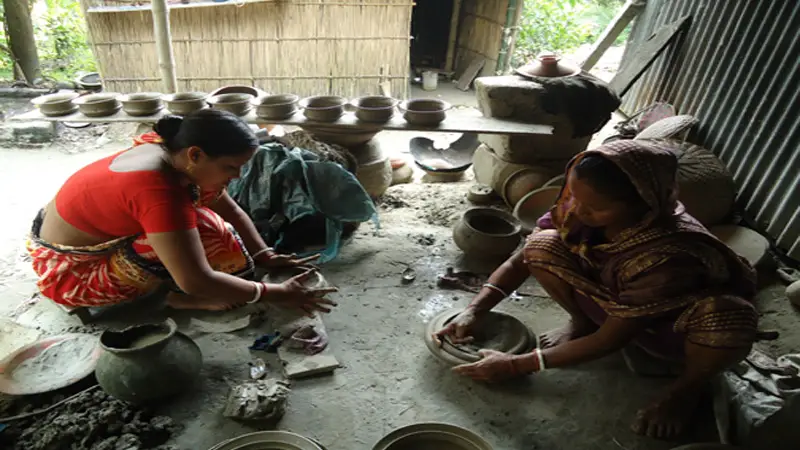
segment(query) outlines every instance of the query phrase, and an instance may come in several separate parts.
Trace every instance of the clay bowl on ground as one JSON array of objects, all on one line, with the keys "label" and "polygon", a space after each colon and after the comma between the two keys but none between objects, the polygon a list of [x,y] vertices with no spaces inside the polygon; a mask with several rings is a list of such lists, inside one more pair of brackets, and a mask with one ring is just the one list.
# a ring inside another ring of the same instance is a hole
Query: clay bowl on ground
[{"label": "clay bowl on ground", "polygon": [[558,198],[562,188],[559,186],[551,186],[534,190],[523,197],[516,205],[513,211],[513,215],[520,221],[522,228],[525,233],[530,233],[536,226],[538,219],[548,212]]},{"label": "clay bowl on ground", "polygon": [[423,126],[436,126],[445,120],[447,112],[452,107],[449,103],[436,99],[413,99],[402,103],[400,108],[404,113],[404,119],[411,124]]},{"label": "clay bowl on ground", "polygon": [[64,116],[78,111],[78,107],[73,101],[79,97],[79,94],[75,92],[61,92],[63,93],[58,93],[40,96],[31,100],[32,104],[39,108],[40,112],[45,116],[52,117]]},{"label": "clay bowl on ground", "polygon": [[238,116],[243,116],[250,112],[252,108],[253,95],[244,93],[228,93],[224,94],[220,94],[210,97],[208,101],[212,108],[227,111]]},{"label": "clay bowl on ground", "polygon": [[[301,274],[307,271],[309,268],[296,267],[294,268],[276,269],[267,274],[263,279],[264,282],[278,284],[282,283],[293,277]],[[304,286],[312,289],[328,287],[328,282],[319,272],[315,272],[304,282]]]},{"label": "clay bowl on ground", "polygon": [[161,110],[164,106],[160,93],[151,92],[149,93],[137,93],[125,95],[120,98],[122,105],[123,111],[129,115],[134,116],[145,116],[155,114]]},{"label": "clay bowl on ground", "polygon": [[542,187],[551,177],[552,171],[547,169],[536,167],[527,167],[513,172],[503,183],[501,189],[501,195],[509,207],[514,208],[523,197],[533,191]]},{"label": "clay bowl on ground", "polygon": [[344,113],[344,106],[348,103],[345,98],[337,96],[315,96],[302,99],[299,106],[304,109],[304,114],[306,118],[312,121],[323,122],[334,122],[340,118]]},{"label": "clay bowl on ground", "polygon": [[200,92],[182,92],[163,96],[162,99],[167,104],[167,108],[171,113],[184,116],[198,110],[204,109],[207,105],[206,101],[208,94]]},{"label": "clay bowl on ground", "polygon": [[258,118],[269,120],[284,120],[289,118],[295,114],[298,110],[298,106],[299,96],[292,94],[280,94],[278,95],[267,95],[252,99],[251,103],[256,109],[256,114]]},{"label": "clay bowl on ground", "polygon": [[419,423],[399,428],[391,432],[379,441],[371,450],[493,450],[492,446],[482,438],[471,431],[451,424],[429,422],[427,423]]},{"label": "clay bowl on ground", "polygon": [[450,309],[442,312],[436,316],[427,324],[423,338],[430,352],[439,359],[447,363],[456,365],[474,362],[480,360],[479,349],[490,349],[512,354],[521,354],[529,352],[538,345],[537,337],[527,326],[513,316],[497,311],[491,311],[477,323],[473,333],[474,341],[468,344],[454,344],[447,339],[443,341],[441,346],[432,338],[433,334],[441,330],[453,320],[464,310],[461,309]]},{"label": "clay bowl on ground", "polygon": [[355,109],[355,114],[358,119],[365,122],[378,123],[383,123],[389,121],[393,116],[399,101],[391,97],[383,96],[368,96],[357,99],[350,103]]},{"label": "clay bowl on ground", "polygon": [[242,435],[232,439],[227,440],[214,446],[209,450],[323,450],[323,447],[309,439],[297,434],[284,431],[262,431]]},{"label": "clay bowl on ground", "polygon": [[511,214],[502,210],[486,207],[477,207],[467,210],[456,224],[453,230],[453,238],[456,245],[467,255],[474,255],[486,258],[501,259],[506,258],[519,247],[521,226],[519,221]]},{"label": "clay bowl on ground", "polygon": [[119,98],[119,94],[115,93],[96,93],[82,96],[74,100],[74,103],[78,105],[79,111],[87,117],[104,117],[112,115],[118,112],[122,107]]}]

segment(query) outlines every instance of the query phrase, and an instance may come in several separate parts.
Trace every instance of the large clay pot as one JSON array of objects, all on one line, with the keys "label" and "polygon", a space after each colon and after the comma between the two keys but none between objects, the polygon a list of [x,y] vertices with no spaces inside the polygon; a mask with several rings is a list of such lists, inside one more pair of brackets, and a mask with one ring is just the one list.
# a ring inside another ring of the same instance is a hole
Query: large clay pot
[{"label": "large clay pot", "polygon": [[490,258],[506,258],[519,246],[521,227],[519,221],[512,215],[504,211],[492,208],[482,207],[476,207],[466,211],[453,229],[453,237],[456,244],[467,256],[472,254]]},{"label": "large clay pot", "polygon": [[103,350],[96,367],[95,374],[99,385],[111,396],[124,401],[140,404],[177,394],[189,387],[198,375],[202,365],[202,354],[197,345],[188,337],[178,331],[176,324],[171,318],[160,324],[149,324],[130,327],[120,331],[105,331],[100,338],[100,343]]},{"label": "large clay pot", "polygon": [[795,281],[786,288],[786,295],[792,304],[799,308],[800,308],[800,281]]}]

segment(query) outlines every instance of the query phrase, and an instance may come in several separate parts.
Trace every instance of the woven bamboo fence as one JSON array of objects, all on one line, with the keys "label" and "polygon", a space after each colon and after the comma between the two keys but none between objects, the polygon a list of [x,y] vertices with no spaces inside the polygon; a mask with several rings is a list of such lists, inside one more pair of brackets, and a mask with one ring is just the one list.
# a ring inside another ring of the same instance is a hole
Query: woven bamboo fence
[{"label": "woven bamboo fence", "polygon": [[508,0],[463,0],[461,25],[459,30],[458,47],[455,67],[457,72],[466,69],[475,58],[482,57],[486,59],[480,76],[491,76],[496,74],[499,54],[505,28],[509,2]]},{"label": "woven bamboo fence", "polygon": [[[236,84],[252,85],[272,93],[294,93],[300,95],[332,94],[350,97],[379,93],[379,83],[388,81],[395,96],[407,96],[409,64],[409,36],[412,0],[240,0],[238,5],[232,2],[201,5],[171,5],[170,20],[179,90],[209,92],[219,87]],[[81,0],[85,9],[92,47],[107,90],[119,92],[162,91],[162,86],[153,34],[152,15],[145,2],[144,10],[107,12],[100,10],[99,0]]]}]

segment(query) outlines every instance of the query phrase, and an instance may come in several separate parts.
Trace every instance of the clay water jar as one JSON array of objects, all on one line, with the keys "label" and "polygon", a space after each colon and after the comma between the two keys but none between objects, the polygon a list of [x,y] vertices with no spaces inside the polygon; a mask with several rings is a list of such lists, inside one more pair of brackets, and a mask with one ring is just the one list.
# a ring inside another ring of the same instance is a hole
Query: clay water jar
[{"label": "clay water jar", "polygon": [[269,120],[284,120],[289,118],[295,114],[298,110],[298,106],[299,96],[292,94],[280,94],[278,95],[268,95],[254,98],[251,103],[256,109],[256,114],[258,118]]},{"label": "clay water jar", "polygon": [[493,208],[485,207],[477,207],[467,210],[456,224],[453,230],[453,238],[457,246],[467,255],[478,255],[491,258],[506,258],[518,247],[521,238],[520,234],[521,226],[518,220],[508,212]]},{"label": "clay water jar", "polygon": [[79,111],[87,117],[104,117],[112,115],[118,112],[123,107],[119,101],[119,94],[115,93],[96,93],[82,96],[74,100],[74,103],[78,105]]},{"label": "clay water jar", "polygon": [[355,115],[361,121],[375,123],[383,123],[388,121],[393,117],[396,107],[400,102],[392,97],[380,96],[368,96],[356,99],[351,104],[355,109]]},{"label": "clay water jar", "polygon": [[121,331],[105,331],[100,337],[102,352],[97,363],[95,373],[98,383],[105,392],[117,399],[136,404],[146,403],[175,395],[190,387],[197,377],[202,366],[202,355],[198,346],[188,337],[178,331],[176,323],[170,318],[162,323],[132,326]]},{"label": "clay water jar", "polygon": [[184,92],[180,93],[166,95],[162,97],[163,101],[167,103],[167,108],[171,113],[183,116],[187,115],[195,111],[202,109],[206,107],[206,100],[208,96],[206,93],[198,92]]},{"label": "clay water jar", "polygon": [[160,93],[150,92],[152,93],[137,93],[125,95],[120,98],[124,112],[131,116],[146,116],[158,113],[164,106]]},{"label": "clay water jar", "polygon": [[78,106],[73,101],[80,96],[75,92],[64,92],[62,93],[58,93],[40,96],[31,100],[32,104],[37,107],[44,116],[55,117],[67,115],[78,111]]},{"label": "clay water jar", "polygon": [[445,120],[447,111],[451,109],[451,105],[441,100],[435,99],[413,99],[402,103],[400,108],[404,113],[404,119],[410,124],[433,127]]}]

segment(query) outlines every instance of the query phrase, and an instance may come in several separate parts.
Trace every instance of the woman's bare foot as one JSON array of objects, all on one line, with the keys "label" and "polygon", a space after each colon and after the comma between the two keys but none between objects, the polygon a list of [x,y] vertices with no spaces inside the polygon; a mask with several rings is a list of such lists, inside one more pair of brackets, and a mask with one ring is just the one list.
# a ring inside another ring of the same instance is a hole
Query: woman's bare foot
[{"label": "woman's bare foot", "polygon": [[166,304],[170,307],[174,309],[203,310],[214,311],[224,311],[236,308],[243,305],[234,304],[228,301],[220,300],[213,300],[206,298],[201,298],[177,292],[169,292],[166,297]]},{"label": "woman's bare foot", "polygon": [[596,325],[588,321],[577,321],[571,318],[564,326],[544,333],[539,336],[540,342],[540,347],[543,349],[553,347],[590,334],[597,329]]},{"label": "woman's bare foot", "polygon": [[636,419],[631,427],[635,433],[653,438],[669,440],[679,436],[686,431],[687,426],[693,417],[701,396],[699,390],[688,390],[678,393],[671,393],[638,411]]}]

